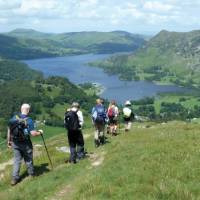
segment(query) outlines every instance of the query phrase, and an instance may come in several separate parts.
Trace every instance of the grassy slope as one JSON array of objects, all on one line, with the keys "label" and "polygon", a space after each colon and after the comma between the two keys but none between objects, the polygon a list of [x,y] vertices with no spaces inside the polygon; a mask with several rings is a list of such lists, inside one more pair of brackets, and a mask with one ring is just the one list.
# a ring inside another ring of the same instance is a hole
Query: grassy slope
[{"label": "grassy slope", "polygon": [[[165,102],[166,103],[179,103],[186,108],[193,109],[194,109],[194,106],[198,106],[200,101],[200,98],[198,96],[186,95],[182,94],[184,95],[175,94],[167,95],[163,94],[165,95],[161,95],[156,97],[154,105],[157,113],[159,113],[161,107],[161,103]],[[183,101],[179,100],[182,98],[186,99]]]},{"label": "grassy slope", "polygon": [[[54,137],[49,139],[47,143],[55,166],[54,171],[48,171],[48,167],[46,167],[47,160],[44,153],[39,157],[34,158],[37,171],[40,176],[32,180],[26,178],[22,183],[12,188],[8,185],[9,181],[10,166],[6,171],[6,176],[0,184],[0,197],[2,200],[7,199],[146,199],[196,199],[200,196],[199,183],[199,167],[200,163],[199,156],[199,147],[198,145],[200,141],[199,124],[188,124],[181,122],[171,122],[166,124],[152,124],[150,127],[145,124],[135,124],[132,130],[129,134],[121,134],[116,137],[108,139],[109,143],[95,150],[92,143],[92,137],[87,138],[86,143],[87,149],[93,153],[90,158],[82,161],[76,165],[63,164],[63,159],[68,155],[56,151],[54,147],[66,145],[66,140],[64,134],[60,134]],[[103,160],[102,164],[96,167],[91,164],[95,161]],[[92,134],[92,129],[85,129],[84,134]]]}]

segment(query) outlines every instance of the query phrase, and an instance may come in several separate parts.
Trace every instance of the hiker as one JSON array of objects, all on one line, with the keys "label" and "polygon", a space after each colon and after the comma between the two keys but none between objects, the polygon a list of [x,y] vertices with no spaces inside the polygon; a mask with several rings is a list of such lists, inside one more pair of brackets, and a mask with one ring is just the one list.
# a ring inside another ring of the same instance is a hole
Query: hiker
[{"label": "hiker", "polygon": [[7,135],[8,147],[12,147],[14,154],[14,163],[12,177],[11,185],[15,185],[20,181],[20,177],[19,175],[21,163],[22,158],[23,158],[26,165],[29,176],[32,177],[34,176],[33,155],[33,148],[30,136],[37,136],[43,134],[43,131],[41,130],[36,131],[34,127],[34,123],[33,121],[28,115],[30,111],[30,105],[25,103],[26,104],[22,104],[21,109],[21,113],[14,115],[9,121],[8,133]]},{"label": "hiker", "polygon": [[69,163],[77,163],[77,161],[84,158],[85,157],[84,144],[84,140],[82,132],[82,128],[84,121],[82,111],[81,112],[79,103],[75,102],[73,102],[71,107],[65,114],[65,126],[68,132],[68,141],[70,148],[70,156]]},{"label": "hiker", "polygon": [[127,100],[125,103],[125,107],[123,109],[123,117],[125,125],[125,132],[127,132],[131,129],[132,121],[134,118],[134,114],[131,108],[131,102]]},{"label": "hiker", "polygon": [[107,122],[106,110],[101,99],[97,99],[96,101],[96,105],[92,108],[92,121],[94,125],[95,129],[94,139],[95,147],[99,147],[100,144],[104,144],[105,140],[105,135],[104,135],[106,120]]},{"label": "hiker", "polygon": [[113,100],[112,100],[109,105],[107,113],[108,119],[108,130],[107,128],[108,133],[111,133],[111,135],[116,135],[117,133],[117,126],[118,120],[119,110],[117,106],[116,107],[116,102]]}]

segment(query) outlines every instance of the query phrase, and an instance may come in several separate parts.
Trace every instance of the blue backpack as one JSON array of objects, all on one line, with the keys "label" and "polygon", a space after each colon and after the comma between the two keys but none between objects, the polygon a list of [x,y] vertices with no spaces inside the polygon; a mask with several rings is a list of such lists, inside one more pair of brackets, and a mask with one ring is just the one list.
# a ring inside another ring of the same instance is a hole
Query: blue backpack
[{"label": "blue backpack", "polygon": [[92,116],[94,121],[97,123],[104,123],[105,121],[106,116],[105,111],[105,107],[102,105],[96,105],[94,108]]}]

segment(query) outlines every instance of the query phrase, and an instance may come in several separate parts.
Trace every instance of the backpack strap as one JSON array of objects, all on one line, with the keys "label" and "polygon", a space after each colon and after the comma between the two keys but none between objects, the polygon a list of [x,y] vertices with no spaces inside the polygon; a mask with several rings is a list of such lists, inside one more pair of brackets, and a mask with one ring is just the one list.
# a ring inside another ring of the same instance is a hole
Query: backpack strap
[{"label": "backpack strap", "polygon": [[27,119],[28,121],[29,117],[22,118],[18,115],[15,115],[15,118],[20,122],[24,122],[25,126],[29,125],[28,124]]}]

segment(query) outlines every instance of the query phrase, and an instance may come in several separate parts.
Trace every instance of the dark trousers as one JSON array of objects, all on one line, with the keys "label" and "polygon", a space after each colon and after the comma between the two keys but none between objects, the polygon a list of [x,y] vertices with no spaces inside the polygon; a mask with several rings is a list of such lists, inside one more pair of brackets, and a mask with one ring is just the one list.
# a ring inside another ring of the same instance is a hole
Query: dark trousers
[{"label": "dark trousers", "polygon": [[76,162],[76,158],[81,159],[84,157],[84,142],[83,135],[81,130],[68,130],[68,140],[70,148],[70,161],[74,162],[75,160]]}]

